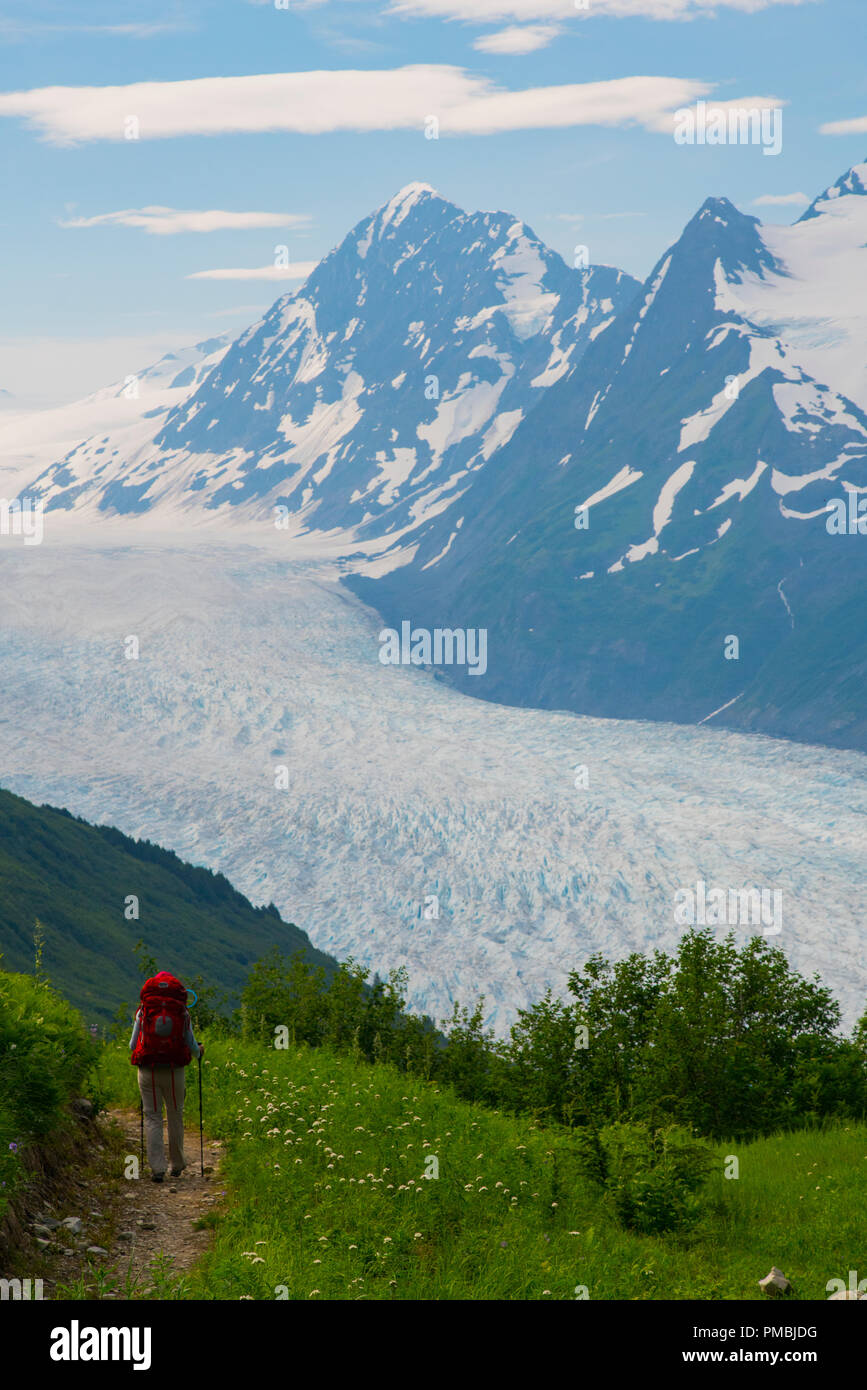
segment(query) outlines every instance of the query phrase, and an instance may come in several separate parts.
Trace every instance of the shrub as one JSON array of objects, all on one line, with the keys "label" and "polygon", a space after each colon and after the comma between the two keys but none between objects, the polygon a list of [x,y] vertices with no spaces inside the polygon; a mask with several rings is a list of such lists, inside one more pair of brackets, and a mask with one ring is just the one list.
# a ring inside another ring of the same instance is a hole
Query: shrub
[{"label": "shrub", "polygon": [[689,1228],[700,1212],[698,1196],[710,1172],[714,1157],[712,1151],[681,1127],[673,1125],[655,1129],[640,1123],[614,1123],[597,1132],[585,1129],[578,1132],[579,1165],[584,1175],[604,1191],[610,1207],[623,1227],[646,1234],[656,1234]]},{"label": "shrub", "polygon": [[28,1144],[45,1137],[62,1122],[66,1100],[81,1092],[94,1058],[93,1045],[80,1015],[47,982],[25,975],[0,971],[0,1185],[0,1210],[19,1177],[21,1150]]}]

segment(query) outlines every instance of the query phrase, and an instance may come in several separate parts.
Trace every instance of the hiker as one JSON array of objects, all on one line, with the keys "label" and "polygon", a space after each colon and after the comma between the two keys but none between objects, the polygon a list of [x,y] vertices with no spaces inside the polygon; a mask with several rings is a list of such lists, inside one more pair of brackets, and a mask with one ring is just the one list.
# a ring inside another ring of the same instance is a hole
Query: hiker
[{"label": "hiker", "polygon": [[179,1177],[185,1167],[183,1110],[185,1094],[185,1069],[194,1054],[200,1060],[205,1049],[194,1038],[187,1003],[187,990],[177,978],[164,970],[145,982],[141,992],[141,1008],[137,1011],[130,1043],[131,1063],[139,1068],[138,1079],[147,1135],[147,1155],[154,1182],[162,1182],[166,1171],[162,1111],[165,1101],[172,1177]]}]

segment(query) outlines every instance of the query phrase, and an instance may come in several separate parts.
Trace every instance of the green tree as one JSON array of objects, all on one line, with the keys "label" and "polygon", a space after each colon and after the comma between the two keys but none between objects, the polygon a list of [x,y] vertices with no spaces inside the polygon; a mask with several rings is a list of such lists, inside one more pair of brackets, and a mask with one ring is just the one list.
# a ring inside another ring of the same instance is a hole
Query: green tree
[{"label": "green tree", "polygon": [[504,1072],[504,1100],[513,1109],[531,1112],[541,1118],[568,1124],[587,1119],[586,1105],[582,1094],[580,1053],[589,1048],[589,1032],[578,1021],[578,1009],[553,998],[550,989],[539,1003],[526,1010],[519,1010],[516,1023],[512,1025],[505,1056],[508,1065]]}]

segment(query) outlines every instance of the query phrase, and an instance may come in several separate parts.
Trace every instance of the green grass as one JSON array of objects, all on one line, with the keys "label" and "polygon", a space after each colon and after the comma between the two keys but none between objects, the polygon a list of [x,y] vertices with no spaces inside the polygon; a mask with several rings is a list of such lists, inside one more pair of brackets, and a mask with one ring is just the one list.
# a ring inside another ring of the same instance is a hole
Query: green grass
[{"label": "green grass", "polygon": [[[598,1192],[579,1173],[574,1137],[567,1130],[541,1128],[529,1119],[482,1109],[384,1065],[372,1065],[322,1049],[273,1050],[259,1044],[219,1039],[209,1043],[204,1068],[206,1130],[227,1143],[212,1252],[184,1283],[183,1296],[202,1299],[574,1299],[580,1285],[591,1299],[759,1299],[758,1281],[774,1263],[783,1269],[800,1299],[826,1299],[829,1278],[867,1277],[867,1223],[863,1197],[867,1175],[867,1127],[859,1124],[781,1135],[742,1145],[717,1145],[718,1161],[704,1193],[701,1221],[687,1236],[642,1236],[620,1229]],[[119,1099],[133,1096],[128,1059],[119,1048],[106,1051],[100,1086]],[[726,1156],[738,1157],[740,1176],[724,1178]],[[425,1159],[437,1157],[440,1177],[425,1179]]]}]

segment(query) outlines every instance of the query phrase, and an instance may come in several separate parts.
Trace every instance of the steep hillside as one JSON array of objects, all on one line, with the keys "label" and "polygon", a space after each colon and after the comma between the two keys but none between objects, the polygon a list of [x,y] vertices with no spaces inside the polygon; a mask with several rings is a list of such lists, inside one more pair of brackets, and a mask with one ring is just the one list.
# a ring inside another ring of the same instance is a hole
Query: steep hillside
[{"label": "steep hillside", "polygon": [[[274,944],[287,952],[302,951],[308,959],[333,970],[333,958],[314,950],[304,932],[282,920],[274,907],[254,908],[222,875],[190,865],[158,845],[131,839],[108,826],[95,826],[51,806],[38,806],[0,789],[0,950],[5,968],[15,971],[32,969],[34,921],[39,918],[45,929],[44,968],[65,994],[93,1020],[112,1017],[122,1002],[134,1003],[141,984],[132,947],[141,938],[160,963],[186,979],[201,974],[213,985],[235,996],[250,966]],[[138,920],[125,918],[129,898],[138,898]]]}]

